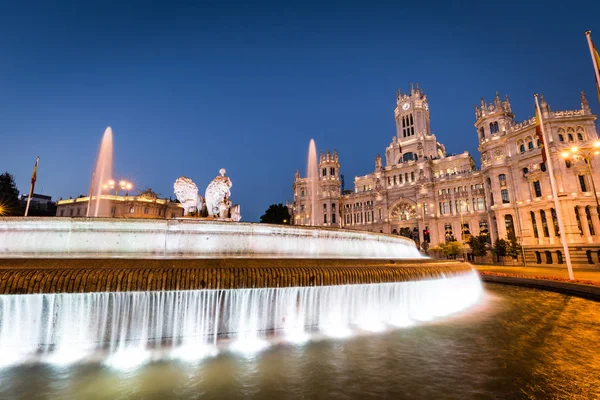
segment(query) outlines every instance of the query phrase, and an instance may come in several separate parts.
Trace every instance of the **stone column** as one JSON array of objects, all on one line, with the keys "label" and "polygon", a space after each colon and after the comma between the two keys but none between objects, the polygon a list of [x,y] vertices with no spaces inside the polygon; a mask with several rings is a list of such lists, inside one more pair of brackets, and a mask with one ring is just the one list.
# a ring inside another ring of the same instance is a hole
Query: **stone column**
[{"label": "stone column", "polygon": [[581,224],[583,235],[585,239],[591,237],[591,233],[589,229],[589,226],[587,221],[587,217],[585,213],[585,207],[578,207],[579,219]]}]

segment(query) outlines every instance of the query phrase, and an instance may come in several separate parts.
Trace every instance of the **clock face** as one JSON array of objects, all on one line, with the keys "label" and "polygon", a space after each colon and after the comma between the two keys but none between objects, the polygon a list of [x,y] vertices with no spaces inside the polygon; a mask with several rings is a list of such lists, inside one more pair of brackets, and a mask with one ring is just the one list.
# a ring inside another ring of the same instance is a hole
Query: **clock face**
[{"label": "clock face", "polygon": [[427,102],[425,102],[424,105],[425,110],[429,111],[427,110],[429,110],[429,106]]},{"label": "clock face", "polygon": [[406,111],[407,110],[410,108],[410,104],[409,103],[405,103],[402,105],[402,109]]}]

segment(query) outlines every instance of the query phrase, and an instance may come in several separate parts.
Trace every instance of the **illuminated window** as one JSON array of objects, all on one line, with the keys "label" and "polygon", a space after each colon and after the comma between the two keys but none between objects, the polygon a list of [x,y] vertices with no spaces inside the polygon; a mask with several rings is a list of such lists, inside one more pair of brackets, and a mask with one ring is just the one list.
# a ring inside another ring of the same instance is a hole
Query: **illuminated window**
[{"label": "illuminated window", "polygon": [[503,189],[502,191],[501,189],[501,194],[502,202],[503,204],[507,204],[510,203],[508,190],[507,189]]}]

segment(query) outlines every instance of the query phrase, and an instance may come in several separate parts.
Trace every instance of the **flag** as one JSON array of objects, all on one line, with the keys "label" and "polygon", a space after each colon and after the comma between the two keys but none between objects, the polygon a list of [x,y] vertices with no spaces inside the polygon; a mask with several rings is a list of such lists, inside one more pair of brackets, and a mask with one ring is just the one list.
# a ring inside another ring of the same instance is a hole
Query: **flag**
[{"label": "flag", "polygon": [[600,103],[600,56],[597,49],[595,47],[591,38],[591,31],[587,30],[585,33],[588,40],[588,43],[592,59],[594,70],[596,84],[598,99]]},{"label": "flag", "polygon": [[600,84],[598,76],[600,75],[600,56],[597,50],[593,44],[593,41],[592,44],[592,51],[595,62],[595,67],[597,71],[595,71],[596,84],[598,97],[600,103]]},{"label": "flag", "polygon": [[34,167],[34,168],[31,180],[31,184],[32,186],[35,185],[37,172],[38,165],[39,159],[39,157],[37,157],[36,160]]},{"label": "flag", "polygon": [[542,157],[543,162],[546,163],[547,159],[546,157],[545,144],[541,126],[541,116],[539,115],[539,111],[536,105],[536,135],[539,141]]}]

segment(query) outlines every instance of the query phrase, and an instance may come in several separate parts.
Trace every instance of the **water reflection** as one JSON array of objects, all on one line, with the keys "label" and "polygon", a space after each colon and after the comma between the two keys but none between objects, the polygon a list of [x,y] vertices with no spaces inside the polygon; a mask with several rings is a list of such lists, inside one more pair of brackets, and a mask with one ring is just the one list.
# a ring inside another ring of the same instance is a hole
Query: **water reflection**
[{"label": "water reflection", "polygon": [[473,398],[544,398],[581,399],[600,398],[600,354],[597,350],[600,340],[600,303],[558,294],[507,286],[488,285],[486,301],[482,305],[458,317],[422,326],[347,339],[328,339],[299,345],[279,344],[256,354],[244,355],[228,352],[194,363],[175,361],[151,362],[133,371],[118,371],[96,363],[64,368],[38,364],[0,370],[0,399],[83,398],[89,399],[238,398],[333,398],[337,399],[402,398],[468,399]]}]

